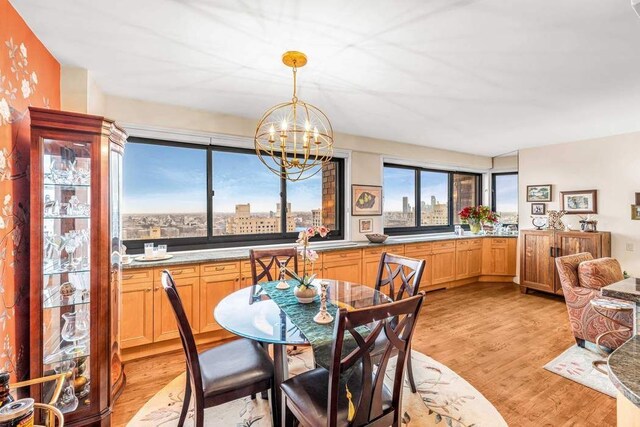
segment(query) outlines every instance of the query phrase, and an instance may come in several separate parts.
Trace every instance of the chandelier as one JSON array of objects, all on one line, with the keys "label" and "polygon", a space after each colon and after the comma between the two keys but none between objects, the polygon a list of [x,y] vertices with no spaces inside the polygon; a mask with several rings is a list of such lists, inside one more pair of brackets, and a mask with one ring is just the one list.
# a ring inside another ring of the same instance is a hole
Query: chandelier
[{"label": "chandelier", "polygon": [[322,165],[332,159],[333,149],[333,132],[331,124],[327,117],[320,109],[297,98],[296,77],[297,69],[307,63],[307,56],[301,52],[289,51],[282,55],[282,62],[293,70],[293,94],[291,102],[281,103],[268,109],[258,123],[254,139],[256,153],[262,162],[274,173],[291,181],[297,181],[307,179],[315,175],[322,169]]}]

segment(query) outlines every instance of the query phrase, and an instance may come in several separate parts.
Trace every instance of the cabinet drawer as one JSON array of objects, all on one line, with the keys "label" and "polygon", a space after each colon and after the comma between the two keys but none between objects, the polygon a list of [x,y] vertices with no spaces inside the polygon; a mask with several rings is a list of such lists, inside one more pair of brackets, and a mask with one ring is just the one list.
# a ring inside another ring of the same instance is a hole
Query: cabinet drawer
[{"label": "cabinet drawer", "polygon": [[483,245],[482,239],[478,238],[478,239],[469,240],[468,243],[468,248],[471,249],[478,249],[482,248],[482,243]]},{"label": "cabinet drawer", "polygon": [[491,246],[494,247],[506,247],[508,243],[506,238],[492,238],[491,241]]},{"label": "cabinet drawer", "polygon": [[447,252],[453,250],[455,250],[456,246],[456,241],[450,240],[452,241],[447,241],[433,242],[433,244],[432,249],[433,253]]},{"label": "cabinet drawer", "polygon": [[362,255],[360,250],[348,250],[344,251],[337,251],[325,253],[323,255],[323,264],[334,262],[349,260],[357,260],[361,259],[361,255]]},{"label": "cabinet drawer", "polygon": [[417,243],[409,244],[405,246],[405,253],[408,257],[411,253],[412,254],[426,255],[431,253],[433,246],[433,242],[423,242],[421,243]]},{"label": "cabinet drawer", "polygon": [[[234,261],[232,262],[222,262],[206,264],[201,265],[201,276],[214,275],[224,273],[240,273],[240,261]],[[248,262],[248,273],[250,274],[251,271],[250,262]]]},{"label": "cabinet drawer", "polygon": [[[251,261],[242,261],[241,264],[241,271],[243,275],[251,275]],[[206,266],[202,266],[202,271],[204,275],[204,267]]]},{"label": "cabinet drawer", "polygon": [[456,248],[461,249],[467,249],[469,246],[471,242],[470,240],[460,240],[456,242],[455,241],[456,247]]},{"label": "cabinet drawer", "polygon": [[181,265],[173,266],[166,268],[156,268],[156,278],[160,281],[161,274],[165,269],[169,271],[174,279],[183,278],[198,277],[200,273],[199,265],[195,265]]},{"label": "cabinet drawer", "polygon": [[404,249],[403,245],[398,245],[388,246],[379,246],[371,248],[367,248],[363,249],[363,257],[368,258],[379,258],[382,252],[386,252],[391,254],[400,255],[404,255]]},{"label": "cabinet drawer", "polygon": [[130,284],[128,283],[153,282],[153,269],[127,269],[123,271],[122,277],[122,281],[123,285]]}]

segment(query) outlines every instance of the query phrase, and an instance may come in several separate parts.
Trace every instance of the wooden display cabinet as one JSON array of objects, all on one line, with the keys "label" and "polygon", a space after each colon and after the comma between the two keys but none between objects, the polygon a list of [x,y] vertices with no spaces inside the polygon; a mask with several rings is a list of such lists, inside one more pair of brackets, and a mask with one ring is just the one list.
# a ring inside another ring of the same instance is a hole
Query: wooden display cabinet
[{"label": "wooden display cabinet", "polygon": [[524,294],[530,289],[562,295],[562,288],[555,264],[555,258],[588,251],[594,258],[608,257],[611,253],[611,236],[609,232],[594,232],[590,233],[571,231],[535,230],[522,230],[520,241],[520,284],[521,290]]},{"label": "wooden display cabinet", "polygon": [[[32,377],[40,377],[59,372],[72,372],[72,379],[65,384],[57,405],[65,414],[65,424],[70,426],[109,425],[111,407],[125,380],[120,351],[121,222],[120,215],[122,159],[126,135],[115,123],[101,117],[42,109],[30,108],[31,123],[30,266],[30,373]],[[30,392],[38,400],[47,401],[52,392],[52,385],[37,385]]]}]

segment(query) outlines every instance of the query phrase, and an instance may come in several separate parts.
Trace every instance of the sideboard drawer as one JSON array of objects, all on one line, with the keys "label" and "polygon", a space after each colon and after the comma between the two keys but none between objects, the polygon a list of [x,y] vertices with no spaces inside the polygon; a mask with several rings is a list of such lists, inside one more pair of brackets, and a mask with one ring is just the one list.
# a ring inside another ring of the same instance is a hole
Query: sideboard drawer
[{"label": "sideboard drawer", "polygon": [[[240,273],[240,261],[232,261],[230,262],[221,262],[205,264],[201,265],[201,276],[206,276],[224,273]],[[250,262],[249,264],[249,275],[250,273]]]},{"label": "sideboard drawer", "polygon": [[481,249],[483,244],[481,237],[476,239],[474,239],[468,240],[468,249]]},{"label": "sideboard drawer", "polygon": [[455,250],[456,246],[456,241],[452,240],[448,240],[450,241],[445,241],[433,242],[432,250],[434,254],[435,253],[444,252],[448,252],[452,250]]},{"label": "sideboard drawer", "polygon": [[506,238],[492,238],[491,241],[491,246],[494,247],[503,247],[507,246],[508,243]]},{"label": "sideboard drawer", "polygon": [[400,255],[404,254],[404,249],[403,245],[380,245],[378,246],[369,248],[369,247],[363,249],[363,258],[379,258],[382,252],[386,252],[391,254]]},{"label": "sideboard drawer", "polygon": [[323,262],[326,266],[327,263],[343,261],[361,259],[361,252],[358,248],[358,250],[349,250],[339,251],[325,252],[323,255]]},{"label": "sideboard drawer", "polygon": [[149,268],[144,268],[142,269],[129,269],[123,270],[122,276],[122,280],[123,284],[137,283],[144,282],[153,282],[153,269]]},{"label": "sideboard drawer", "polygon": [[185,278],[198,277],[200,273],[199,265],[195,264],[188,265],[179,265],[171,266],[167,268],[156,268],[156,277],[159,281],[163,270],[168,270],[171,274],[174,279]]}]

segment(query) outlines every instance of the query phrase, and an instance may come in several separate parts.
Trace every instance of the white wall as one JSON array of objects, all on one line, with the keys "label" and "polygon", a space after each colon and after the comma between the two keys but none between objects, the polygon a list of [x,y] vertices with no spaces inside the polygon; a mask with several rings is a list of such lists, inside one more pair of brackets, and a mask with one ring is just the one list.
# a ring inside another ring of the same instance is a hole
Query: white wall
[{"label": "white wall", "polygon": [[[553,198],[546,208],[559,210],[561,206],[560,191],[598,189],[598,230],[612,232],[612,256],[619,260],[624,270],[640,278],[640,221],[630,220],[630,207],[635,201],[635,192],[640,192],[640,132],[622,135],[521,150],[519,154],[520,220],[520,228],[533,228],[530,221],[530,203],[526,202],[526,185],[552,184]],[[578,215],[566,215],[563,222],[578,230]],[[634,245],[635,251],[626,251],[627,243]]]}]

